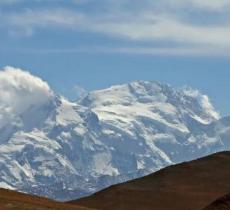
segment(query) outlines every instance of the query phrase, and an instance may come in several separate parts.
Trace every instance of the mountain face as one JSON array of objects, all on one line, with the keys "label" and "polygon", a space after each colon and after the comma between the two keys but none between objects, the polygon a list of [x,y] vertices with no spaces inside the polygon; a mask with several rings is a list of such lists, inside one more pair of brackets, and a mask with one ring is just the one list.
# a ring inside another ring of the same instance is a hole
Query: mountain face
[{"label": "mountain face", "polygon": [[202,210],[230,210],[230,197],[228,195],[214,202],[208,208],[202,209],[218,198],[229,192],[230,188],[229,175],[230,177],[230,152],[221,152],[193,161],[167,167],[161,170],[147,176],[121,184],[115,185],[85,198],[76,201],[72,201],[69,203],[104,210],[138,210],[142,209],[147,210]]},{"label": "mountain face", "polygon": [[0,128],[0,187],[18,190],[60,200],[67,200],[88,195],[108,186],[142,176],[158,170],[169,165],[197,158],[215,152],[230,149],[230,118],[221,118],[209,101],[207,96],[200,94],[197,90],[187,89],[175,89],[167,85],[154,82],[137,81],[129,84],[114,86],[108,89],[91,92],[86,96],[76,102],[71,102],[60,96],[54,95],[45,103],[38,105],[32,105],[24,111],[12,117],[10,121]]}]

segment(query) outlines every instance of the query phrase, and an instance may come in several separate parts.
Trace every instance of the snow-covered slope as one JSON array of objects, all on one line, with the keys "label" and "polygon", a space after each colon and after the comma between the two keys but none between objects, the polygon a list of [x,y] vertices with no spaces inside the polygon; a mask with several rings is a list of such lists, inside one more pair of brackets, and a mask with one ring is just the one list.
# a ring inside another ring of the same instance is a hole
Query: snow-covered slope
[{"label": "snow-covered slope", "polygon": [[74,199],[94,192],[115,183],[138,177],[160,169],[168,165],[200,157],[218,151],[230,149],[230,118],[220,119],[219,114],[215,111],[208,98],[195,90],[189,89],[175,89],[169,86],[155,82],[136,81],[129,84],[114,86],[108,89],[91,92],[85,97],[74,103],[54,94],[44,103],[31,106],[16,116],[8,123],[0,128],[0,187],[10,188],[62,200]]}]

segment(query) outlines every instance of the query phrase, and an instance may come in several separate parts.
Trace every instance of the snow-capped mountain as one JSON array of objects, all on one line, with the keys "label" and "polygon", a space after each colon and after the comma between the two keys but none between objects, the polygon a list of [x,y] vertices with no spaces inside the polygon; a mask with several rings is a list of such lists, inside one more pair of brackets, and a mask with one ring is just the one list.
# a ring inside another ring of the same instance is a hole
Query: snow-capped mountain
[{"label": "snow-capped mountain", "polygon": [[189,89],[178,89],[156,82],[137,81],[129,84],[119,85],[107,89],[92,92],[76,102],[71,102],[61,96],[51,94],[48,100],[41,104],[34,104],[19,114],[17,113],[6,123],[0,128],[0,187],[9,188],[62,200],[66,200],[84,196],[116,183],[148,174],[171,164],[193,159],[218,151],[230,149],[230,118],[221,119],[209,101],[208,97],[195,90]]}]

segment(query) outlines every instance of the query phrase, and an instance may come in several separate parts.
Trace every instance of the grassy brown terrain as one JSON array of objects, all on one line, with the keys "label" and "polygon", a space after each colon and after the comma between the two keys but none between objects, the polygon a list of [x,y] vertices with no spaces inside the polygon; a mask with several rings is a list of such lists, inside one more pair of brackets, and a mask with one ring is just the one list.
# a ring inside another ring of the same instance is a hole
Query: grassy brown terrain
[{"label": "grassy brown terrain", "polygon": [[218,199],[211,204],[207,207],[202,210],[230,210],[230,194],[228,194]]},{"label": "grassy brown terrain", "polygon": [[89,197],[70,202],[70,203],[105,210],[199,210],[204,208],[218,198],[230,192],[230,183],[229,179],[230,175],[230,152],[222,152],[197,160],[172,166],[166,168],[148,176],[121,184],[110,187]]},{"label": "grassy brown terrain", "polygon": [[33,196],[4,189],[0,189],[0,210],[94,210],[84,207],[76,206],[76,207],[71,205],[58,202],[54,201],[48,199],[35,196]]},{"label": "grassy brown terrain", "polygon": [[0,210],[10,210],[5,208],[6,207],[0,206]]}]

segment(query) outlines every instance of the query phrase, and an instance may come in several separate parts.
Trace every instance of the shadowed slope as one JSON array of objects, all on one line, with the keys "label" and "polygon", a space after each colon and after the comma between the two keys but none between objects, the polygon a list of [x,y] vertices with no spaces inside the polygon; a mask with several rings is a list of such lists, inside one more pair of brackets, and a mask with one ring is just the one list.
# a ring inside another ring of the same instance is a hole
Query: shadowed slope
[{"label": "shadowed slope", "polygon": [[113,186],[89,197],[71,202],[71,203],[85,206],[99,208],[105,210],[138,210],[142,209],[147,210],[198,210],[202,209],[214,200],[230,191],[230,182],[228,182],[230,175],[230,152],[222,152],[197,160],[181,164],[168,167],[148,176],[125,183]]},{"label": "shadowed slope", "polygon": [[228,194],[218,199],[211,204],[209,206],[202,210],[229,210],[230,208],[230,194]]},{"label": "shadowed slope", "polygon": [[53,201],[45,198],[38,197],[12,191],[3,189],[0,189],[0,210],[50,210],[93,210],[88,208],[76,206],[71,206],[67,204],[62,203]]}]

